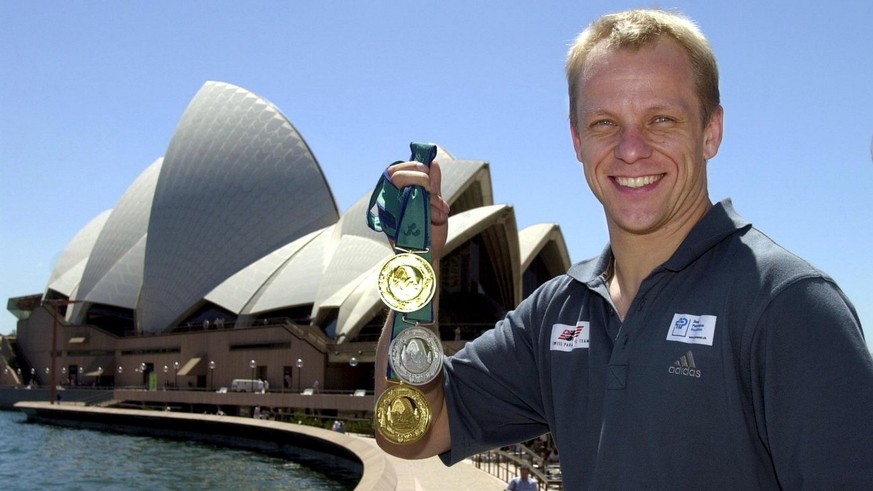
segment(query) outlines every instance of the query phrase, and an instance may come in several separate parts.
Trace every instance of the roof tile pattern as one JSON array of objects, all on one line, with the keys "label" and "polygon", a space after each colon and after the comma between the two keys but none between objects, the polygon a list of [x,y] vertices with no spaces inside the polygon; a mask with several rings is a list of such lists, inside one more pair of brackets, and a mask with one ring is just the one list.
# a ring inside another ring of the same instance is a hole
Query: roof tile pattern
[{"label": "roof tile pattern", "polygon": [[167,149],[154,197],[146,247],[143,283],[137,317],[139,329],[146,332],[160,332],[177,322],[208,293],[230,276],[259,259],[303,235],[333,223],[339,218],[338,209],[316,159],[290,122],[270,103],[246,90],[226,83],[207,82],[196,95],[183,115]]}]

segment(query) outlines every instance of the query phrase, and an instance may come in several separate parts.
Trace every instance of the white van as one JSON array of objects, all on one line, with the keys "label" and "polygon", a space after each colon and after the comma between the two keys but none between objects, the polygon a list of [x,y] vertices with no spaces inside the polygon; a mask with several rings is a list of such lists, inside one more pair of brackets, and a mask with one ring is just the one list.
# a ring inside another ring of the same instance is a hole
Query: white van
[{"label": "white van", "polygon": [[236,392],[255,392],[264,393],[268,388],[267,381],[247,379],[233,379],[231,386],[231,391]]}]

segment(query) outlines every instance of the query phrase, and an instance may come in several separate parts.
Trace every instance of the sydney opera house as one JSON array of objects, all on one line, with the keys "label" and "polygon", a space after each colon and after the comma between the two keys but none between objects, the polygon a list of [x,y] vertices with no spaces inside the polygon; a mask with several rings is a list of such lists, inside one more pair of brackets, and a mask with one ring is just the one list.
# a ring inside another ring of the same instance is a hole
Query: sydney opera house
[{"label": "sydney opera house", "polygon": [[[372,393],[374,348],[387,312],[376,290],[378,267],[392,252],[384,235],[368,229],[365,218],[371,189],[363,189],[359,201],[341,213],[318,161],[290,121],[273,104],[245,89],[226,83],[206,82],[184,112],[163,156],[147,166],[112,208],[90,220],[68,244],[41,293],[9,299],[8,309],[19,318],[14,350],[5,344],[0,352],[2,385],[34,383],[126,387],[153,386],[204,390],[231,386],[233,379],[266,379],[271,392],[295,393],[314,388],[325,394]],[[443,167],[443,195],[451,204],[450,235],[441,267],[441,336],[447,353],[452,353],[486,329],[536,287],[569,267],[570,259],[558,224],[539,224],[518,230],[512,206],[493,203],[489,163],[460,159],[441,147],[437,158]]]}]

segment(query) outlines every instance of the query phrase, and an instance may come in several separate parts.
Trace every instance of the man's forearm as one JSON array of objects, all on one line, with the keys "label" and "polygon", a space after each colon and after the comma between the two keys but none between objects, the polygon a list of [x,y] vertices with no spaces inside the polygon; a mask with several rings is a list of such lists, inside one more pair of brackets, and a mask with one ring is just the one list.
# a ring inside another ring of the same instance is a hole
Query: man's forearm
[{"label": "man's forearm", "polygon": [[[442,369],[434,380],[424,385],[415,386],[427,399],[431,414],[431,421],[430,428],[421,439],[413,443],[401,445],[395,444],[387,440],[377,431],[376,436],[377,441],[382,449],[395,456],[412,459],[432,457],[449,449],[450,441],[444,394]],[[399,382],[389,381],[387,377],[389,350],[391,342],[395,312],[390,309],[377,346],[375,369],[375,393],[377,398],[391,386],[395,385]],[[439,337],[438,321],[439,287],[436,292],[432,301],[434,316],[434,324],[421,326],[432,330]],[[434,266],[434,271],[438,279],[438,266]]]}]

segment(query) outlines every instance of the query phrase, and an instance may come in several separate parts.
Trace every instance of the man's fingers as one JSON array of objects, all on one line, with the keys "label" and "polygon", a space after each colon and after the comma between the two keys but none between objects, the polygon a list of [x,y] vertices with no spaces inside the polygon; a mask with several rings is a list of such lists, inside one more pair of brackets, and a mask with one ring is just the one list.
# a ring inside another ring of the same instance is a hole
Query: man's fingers
[{"label": "man's fingers", "polygon": [[434,162],[431,168],[419,162],[412,161],[410,162],[404,162],[393,165],[388,169],[388,174],[391,178],[392,183],[399,188],[416,185],[421,186],[433,194],[435,188],[438,191],[441,183],[441,174],[438,167],[438,163]]},{"label": "man's fingers", "polygon": [[450,209],[448,204],[441,195],[441,168],[438,162],[434,162],[431,167],[430,174],[431,192],[430,196],[432,213],[431,213],[432,223],[436,225],[442,225],[447,222]]},{"label": "man's fingers", "polygon": [[401,188],[415,185],[422,186],[430,192],[430,180],[428,174],[419,171],[409,170],[398,170],[391,174],[391,181],[397,188]]},{"label": "man's fingers", "polygon": [[434,195],[440,197],[441,195],[441,168],[438,162],[434,161],[431,165],[430,170],[430,187],[429,191]]},{"label": "man's fingers", "polygon": [[448,219],[450,208],[447,202],[439,196],[435,195],[431,195],[431,222],[435,225],[444,225]]}]

